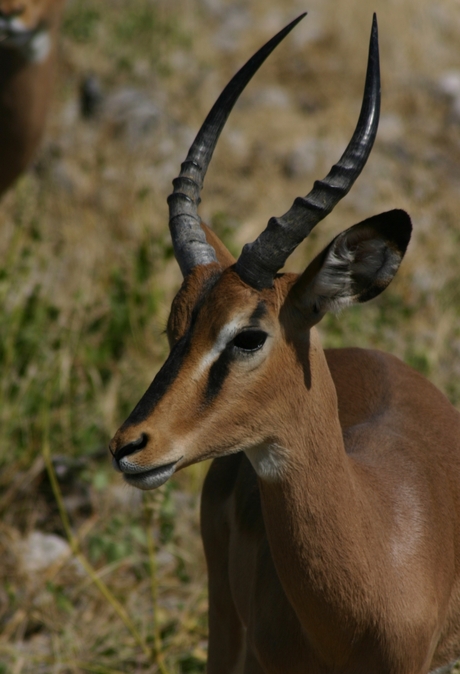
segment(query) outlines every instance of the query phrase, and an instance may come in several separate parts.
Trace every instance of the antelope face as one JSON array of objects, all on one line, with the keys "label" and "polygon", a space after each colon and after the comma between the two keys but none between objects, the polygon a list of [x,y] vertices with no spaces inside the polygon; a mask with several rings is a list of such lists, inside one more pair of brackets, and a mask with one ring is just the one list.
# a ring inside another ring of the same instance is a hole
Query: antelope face
[{"label": "antelope face", "polygon": [[[340,160],[305,198],[297,198],[289,211],[279,218],[271,218],[267,227],[253,243],[246,245],[236,262],[215,235],[202,224],[197,212],[202,183],[218,138],[229,113],[245,85],[275,47],[299,21],[302,16],[277,34],[245,64],[223,91],[193,142],[169,200],[170,227],[176,258],[184,276],[184,284],[174,300],[168,326],[171,354],[142,398],[110,443],[114,466],[129,483],[142,489],[155,488],[167,480],[177,469],[198,461],[245,450],[259,475],[274,477],[272,450],[286,452],[277,442],[286,419],[299,418],[309,410],[309,352],[319,348],[309,330],[327,311],[370,299],[380,293],[393,278],[408,244],[411,228],[409,216],[401,211],[392,211],[373,217],[340,233],[300,276],[277,274],[292,251],[349,190],[364,166],[375,138],[379,118],[380,88],[376,17],[372,29],[364,97],[358,124],[350,142]],[[294,384],[302,399],[298,402],[289,395]]]},{"label": "antelope face", "polygon": [[23,55],[28,60],[40,62],[48,56],[51,46],[49,34],[49,29],[57,23],[63,0],[0,0],[0,48],[15,50]]},{"label": "antelope face", "polygon": [[[286,364],[287,345],[283,338],[279,315],[283,300],[289,286],[289,276],[279,278],[274,288],[259,292],[243,283],[232,267],[215,277],[209,277],[201,286],[198,296],[192,296],[189,284],[184,284],[173,305],[168,331],[172,347],[169,357],[138,404],[113,439],[110,446],[115,467],[123,472],[127,482],[142,489],[154,488],[168,479],[175,470],[195,462],[240,451],[267,442],[275,431],[272,424],[277,387],[268,385],[280,360]],[[201,275],[198,268],[193,274]]]}]

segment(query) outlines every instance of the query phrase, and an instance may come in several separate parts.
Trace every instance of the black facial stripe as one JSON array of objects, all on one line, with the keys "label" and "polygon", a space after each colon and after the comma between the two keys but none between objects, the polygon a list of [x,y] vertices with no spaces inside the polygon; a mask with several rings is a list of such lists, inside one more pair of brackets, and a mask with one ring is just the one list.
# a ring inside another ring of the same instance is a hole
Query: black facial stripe
[{"label": "black facial stripe", "polygon": [[123,424],[123,429],[132,425],[135,425],[145,420],[150,414],[176,378],[179,372],[185,358],[190,351],[192,331],[190,328],[185,335],[174,345],[166,361],[137,405]]},{"label": "black facial stripe", "polygon": [[194,329],[199,313],[205,299],[217,281],[220,274],[216,274],[208,278],[203,284],[200,295],[191,313],[190,323],[186,332],[177,342],[172,348],[166,361],[155,377],[151,384],[136,406],[122,426],[123,429],[146,420],[160,400],[165,394],[177,376],[181,368],[184,361],[190,350]]},{"label": "black facial stripe", "polygon": [[257,306],[251,316],[249,322],[252,326],[252,324],[257,324],[261,318],[263,318],[267,313],[267,308],[266,303],[262,300],[260,300],[257,305]]},{"label": "black facial stripe", "polygon": [[226,348],[222,352],[216,361],[212,365],[209,372],[208,380],[205,392],[205,404],[207,405],[211,403],[219,393],[229,372],[230,364],[233,359],[233,355],[230,349]]},{"label": "black facial stripe", "polygon": [[[212,365],[209,372],[208,380],[204,396],[206,406],[214,400],[221,390],[230,369],[230,365],[234,357],[231,349],[225,348],[216,361]],[[265,301],[260,300],[249,319],[249,324],[253,327],[259,327],[259,322],[267,313],[267,307]]]}]

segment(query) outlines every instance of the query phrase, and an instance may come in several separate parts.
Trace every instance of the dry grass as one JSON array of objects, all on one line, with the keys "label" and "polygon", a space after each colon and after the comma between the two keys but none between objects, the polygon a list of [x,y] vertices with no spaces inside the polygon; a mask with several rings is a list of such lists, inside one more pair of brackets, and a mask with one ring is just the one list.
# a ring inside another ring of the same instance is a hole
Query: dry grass
[{"label": "dry grass", "polygon": [[[198,531],[198,494],[204,466],[192,467],[144,502],[113,475],[104,451],[109,438],[149,384],[167,350],[163,331],[170,303],[180,281],[167,234],[166,197],[193,135],[226,80],[263,41],[305,8],[309,15],[258,74],[232,116],[213,161],[203,197],[202,213],[235,251],[264,226],[269,216],[281,213],[336,161],[353,129],[359,107],[371,13],[366,1],[313,0],[305,7],[294,0],[238,3],[227,1],[72,0],[68,3],[63,31],[58,84],[47,136],[35,166],[1,202],[0,335],[0,468],[0,547],[2,558],[0,601],[0,673],[155,672],[204,672],[206,641],[205,571]],[[353,192],[290,259],[288,269],[297,269],[338,231],[378,211],[403,206],[414,218],[414,237],[402,268],[391,288],[373,303],[324,320],[322,330],[326,344],[374,346],[393,352],[426,374],[460,407],[460,188],[460,123],[450,98],[439,91],[439,80],[448,71],[459,69],[460,14],[455,0],[375,1],[380,23],[383,94],[381,129],[372,157]],[[122,87],[137,88],[154,108],[145,132],[107,114],[89,122],[78,117],[77,89],[83,73],[97,73],[109,98]],[[72,535],[73,552],[56,565],[32,573],[24,564],[21,550],[31,531],[66,535],[42,453],[49,442]],[[128,624],[95,583],[100,578],[128,615]],[[91,578],[76,558],[82,554],[91,566]],[[146,536],[153,516],[154,547]]]}]

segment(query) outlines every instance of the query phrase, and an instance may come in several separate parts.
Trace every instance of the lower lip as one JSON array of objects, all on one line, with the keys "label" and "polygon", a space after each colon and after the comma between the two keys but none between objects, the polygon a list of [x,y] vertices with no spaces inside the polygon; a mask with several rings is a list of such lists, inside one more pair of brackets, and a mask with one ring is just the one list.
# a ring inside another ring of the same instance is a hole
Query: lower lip
[{"label": "lower lip", "polygon": [[174,474],[177,462],[173,462],[144,472],[133,474],[124,474],[124,478],[127,483],[141,490],[149,490],[157,488],[163,484]]}]

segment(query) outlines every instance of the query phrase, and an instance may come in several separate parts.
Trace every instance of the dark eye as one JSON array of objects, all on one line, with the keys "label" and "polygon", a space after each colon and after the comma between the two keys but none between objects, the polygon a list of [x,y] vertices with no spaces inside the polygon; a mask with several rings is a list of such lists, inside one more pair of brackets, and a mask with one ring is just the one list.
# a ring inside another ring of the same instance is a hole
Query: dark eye
[{"label": "dark eye", "polygon": [[258,350],[263,346],[267,338],[267,334],[260,330],[246,330],[239,333],[232,341],[232,345],[238,349],[249,352]]}]

